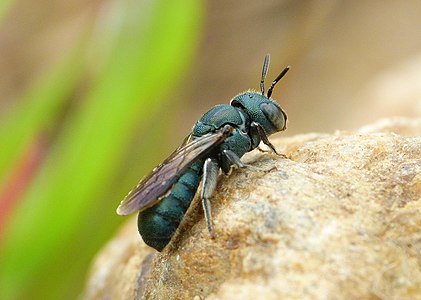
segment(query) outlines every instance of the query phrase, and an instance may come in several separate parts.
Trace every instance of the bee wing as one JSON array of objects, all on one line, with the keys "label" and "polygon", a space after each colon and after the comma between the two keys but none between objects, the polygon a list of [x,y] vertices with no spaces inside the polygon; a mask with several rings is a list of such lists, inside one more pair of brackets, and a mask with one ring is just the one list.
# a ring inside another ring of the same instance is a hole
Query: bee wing
[{"label": "bee wing", "polygon": [[122,215],[127,215],[136,211],[140,211],[152,206],[158,202],[163,194],[165,194],[175,182],[190,165],[199,158],[206,154],[226,139],[231,133],[233,128],[227,124],[224,128],[215,132],[207,134],[196,139],[192,139],[189,135],[180,147],[175,150],[165,161],[154,169],[149,175],[142,179],[136,187],[126,196],[117,209],[117,214]]}]

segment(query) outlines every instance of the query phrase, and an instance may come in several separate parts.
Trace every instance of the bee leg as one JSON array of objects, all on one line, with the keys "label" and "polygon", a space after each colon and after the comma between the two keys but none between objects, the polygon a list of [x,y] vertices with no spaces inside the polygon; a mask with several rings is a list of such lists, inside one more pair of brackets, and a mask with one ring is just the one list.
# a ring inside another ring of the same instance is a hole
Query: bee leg
[{"label": "bee leg", "polygon": [[263,142],[265,144],[276,154],[285,158],[287,157],[283,154],[278,153],[272,143],[271,144],[263,128],[260,124],[256,122],[252,122],[251,125],[251,130],[252,134],[257,134]]},{"label": "bee leg", "polygon": [[259,152],[266,153],[270,152],[270,150],[267,150],[263,149],[259,146],[256,148]]},{"label": "bee leg", "polygon": [[218,163],[215,159],[207,158],[205,161],[203,171],[203,182],[201,194],[203,208],[208,229],[211,237],[214,238],[215,236],[213,230],[211,211],[210,199],[215,191],[219,172],[219,167]]},{"label": "bee leg", "polygon": [[244,168],[252,171],[265,172],[269,172],[275,169],[277,169],[273,167],[269,169],[258,168],[251,165],[246,164],[241,161],[237,154],[230,150],[223,150],[223,153],[231,163],[235,165],[240,168]]}]

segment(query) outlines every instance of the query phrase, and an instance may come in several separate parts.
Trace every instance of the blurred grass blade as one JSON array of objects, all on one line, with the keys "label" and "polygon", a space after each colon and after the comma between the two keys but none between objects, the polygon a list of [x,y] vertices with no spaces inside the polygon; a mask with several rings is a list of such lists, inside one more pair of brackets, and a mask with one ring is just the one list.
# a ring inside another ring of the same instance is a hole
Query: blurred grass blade
[{"label": "blurred grass blade", "polygon": [[12,6],[15,1],[11,0],[1,0],[0,3],[0,21],[1,23],[3,19],[7,14],[11,6]]},{"label": "blurred grass blade", "polygon": [[81,56],[81,45],[78,45],[68,56],[63,59],[62,63],[57,66],[38,80],[8,115],[6,119],[2,121],[0,128],[1,151],[0,160],[0,184],[10,175],[10,171],[22,154],[24,150],[28,148],[35,135],[41,133],[49,127],[57,119],[57,115],[61,110],[80,79],[83,69],[83,62],[79,59]]},{"label": "blurred grass blade", "polygon": [[[69,298],[74,298],[79,292],[72,286],[58,285],[54,280],[62,275],[64,269],[72,269],[72,273],[82,273],[74,270],[80,253],[67,253],[66,249],[79,249],[81,256],[84,248],[92,248],[92,244],[80,244],[80,224],[89,224],[90,217],[97,213],[96,208],[108,205],[108,210],[114,212],[117,203],[104,203],[102,196],[114,177],[123,152],[128,145],[133,131],[140,122],[150,120],[150,116],[157,112],[161,104],[158,100],[172,87],[192,55],[196,41],[201,9],[201,2],[194,0],[182,1],[133,1],[124,9],[123,22],[107,62],[92,85],[91,89],[76,111],[67,118],[62,130],[43,168],[31,187],[22,206],[18,209],[8,232],[0,270],[1,290],[8,298],[37,297],[30,288],[35,286],[40,289],[38,297],[63,300],[63,290],[67,292]],[[93,228],[99,235],[102,228]],[[61,286],[54,293],[53,286]]]}]

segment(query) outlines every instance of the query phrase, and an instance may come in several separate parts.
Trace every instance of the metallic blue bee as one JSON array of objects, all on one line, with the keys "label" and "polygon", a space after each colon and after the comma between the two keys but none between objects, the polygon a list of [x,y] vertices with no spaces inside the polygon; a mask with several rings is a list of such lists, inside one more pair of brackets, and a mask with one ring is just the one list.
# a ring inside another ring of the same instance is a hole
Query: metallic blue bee
[{"label": "metallic blue bee", "polygon": [[248,91],[238,95],[232,99],[230,103],[216,106],[204,114],[193,128],[191,133],[184,141],[163,163],[158,166],[146,177],[126,196],[117,209],[118,215],[127,215],[139,210],[138,221],[138,230],[145,243],[159,251],[163,249],[170,241],[183,218],[193,199],[203,175],[201,195],[204,213],[210,235],[214,237],[211,215],[210,199],[215,190],[220,168],[226,175],[230,170],[232,165],[257,171],[267,171],[243,163],[240,159],[245,153],[257,148],[261,141],[277,154],[274,147],[268,140],[269,135],[286,129],[287,115],[276,102],[270,99],[273,90],[278,81],[288,72],[289,66],[284,69],[273,82],[265,95],[264,83],[269,63],[269,55],[265,56],[260,85],[260,92]]}]

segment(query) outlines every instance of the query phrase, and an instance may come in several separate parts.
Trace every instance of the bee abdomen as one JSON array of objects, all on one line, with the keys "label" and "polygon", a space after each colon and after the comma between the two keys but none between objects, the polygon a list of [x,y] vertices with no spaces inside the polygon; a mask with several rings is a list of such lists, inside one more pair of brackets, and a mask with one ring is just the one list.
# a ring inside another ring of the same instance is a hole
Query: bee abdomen
[{"label": "bee abdomen", "polygon": [[138,218],[138,230],[145,243],[159,251],[161,251],[168,244],[178,227],[193,199],[198,187],[202,170],[203,161],[197,161],[184,172],[184,173],[172,187],[168,196],[164,197],[159,203],[139,213]]}]

